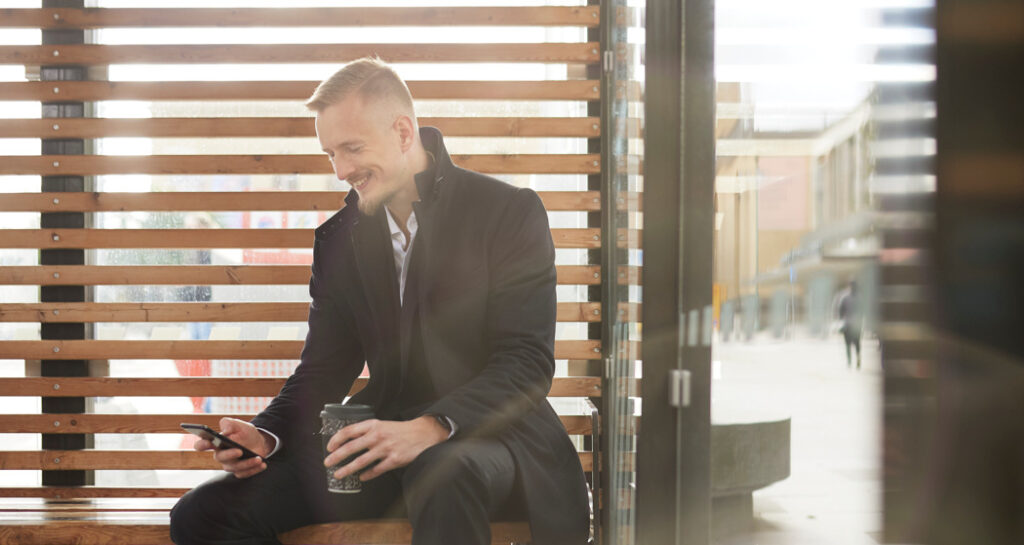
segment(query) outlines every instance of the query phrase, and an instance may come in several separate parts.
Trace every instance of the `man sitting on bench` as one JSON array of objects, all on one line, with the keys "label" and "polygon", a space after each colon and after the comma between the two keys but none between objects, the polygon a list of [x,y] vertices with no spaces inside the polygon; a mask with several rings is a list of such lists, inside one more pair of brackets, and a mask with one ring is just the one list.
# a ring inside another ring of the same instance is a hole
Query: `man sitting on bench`
[{"label": "man sitting on bench", "polygon": [[[250,422],[223,418],[220,432],[260,455],[242,461],[239,449],[216,450],[213,455],[226,472],[185,494],[171,512],[171,535],[176,544],[276,544],[278,534],[308,524],[381,517],[409,516],[415,545],[481,545],[490,543],[490,520],[526,519],[535,545],[585,544],[589,531],[587,489],[578,455],[557,415],[546,400],[554,372],[555,284],[554,251],[545,210],[537,194],[453,165],[438,129],[418,126],[409,89],[390,67],[374,58],[352,62],[320,84],[306,105],[316,113],[316,133],[339,178],[352,186],[344,208],[316,230],[310,290],[309,330],[297,369],[267,408]],[[330,439],[326,461],[319,439],[320,409],[345,397],[365,364],[371,369],[368,384],[349,401],[372,406],[376,418],[345,427]],[[324,468],[364,451],[335,474],[340,478],[361,470],[362,491],[355,494],[330,494]],[[210,442],[200,440],[196,449],[212,449]]]}]

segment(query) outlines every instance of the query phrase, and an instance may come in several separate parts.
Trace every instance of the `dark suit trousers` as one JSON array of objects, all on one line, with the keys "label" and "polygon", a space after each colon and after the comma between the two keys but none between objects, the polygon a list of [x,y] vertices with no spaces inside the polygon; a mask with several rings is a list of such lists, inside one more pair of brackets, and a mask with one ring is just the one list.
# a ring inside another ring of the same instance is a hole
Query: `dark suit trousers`
[{"label": "dark suit trousers", "polygon": [[413,545],[482,545],[490,543],[490,520],[522,518],[524,510],[518,488],[514,463],[507,447],[495,440],[450,440],[426,450],[409,465],[364,483],[362,491],[354,494],[328,493],[319,438],[300,448],[286,448],[267,461],[268,470],[247,479],[238,479],[227,473],[209,480],[183,496],[171,512],[171,538],[177,545],[279,544],[276,534],[310,524],[383,517],[408,517],[413,527]]}]

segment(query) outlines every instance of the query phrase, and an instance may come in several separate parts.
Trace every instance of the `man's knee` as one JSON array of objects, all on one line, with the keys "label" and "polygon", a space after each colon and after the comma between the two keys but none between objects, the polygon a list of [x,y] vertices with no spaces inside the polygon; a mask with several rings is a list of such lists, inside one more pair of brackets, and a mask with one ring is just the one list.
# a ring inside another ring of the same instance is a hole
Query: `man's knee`
[{"label": "man's knee", "polygon": [[184,545],[198,541],[197,531],[207,527],[211,518],[215,520],[219,518],[218,513],[220,501],[214,498],[216,492],[209,487],[204,485],[188,492],[180,498],[170,512],[170,535],[173,542],[180,545]]},{"label": "man's knee", "polygon": [[474,456],[470,447],[460,442],[451,442],[438,445],[424,451],[411,463],[406,468],[403,477],[403,488],[408,494],[409,489],[424,488],[436,488],[454,485],[458,483],[468,483],[481,482],[485,480],[484,471]]},{"label": "man's knee", "polygon": [[170,534],[172,541],[180,545],[189,545],[197,543],[208,543],[229,538],[237,533],[244,534],[257,530],[252,523],[257,514],[249,512],[253,507],[248,500],[253,494],[244,492],[239,488],[247,488],[251,483],[241,481],[226,474],[205,482],[182,496],[170,512]]},{"label": "man's knee", "polygon": [[421,453],[405,470],[403,477],[403,490],[410,513],[414,513],[433,500],[456,503],[461,500],[476,502],[485,507],[501,502],[509,494],[514,476],[514,468],[511,457],[502,445],[491,444],[486,446],[470,441],[454,441],[436,446]]}]

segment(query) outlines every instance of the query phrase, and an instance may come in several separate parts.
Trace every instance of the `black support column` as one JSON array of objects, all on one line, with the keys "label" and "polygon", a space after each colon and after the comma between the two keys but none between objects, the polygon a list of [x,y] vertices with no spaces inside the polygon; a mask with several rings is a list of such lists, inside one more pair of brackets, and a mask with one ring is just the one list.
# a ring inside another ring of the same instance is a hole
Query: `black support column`
[{"label": "black support column", "polygon": [[[715,161],[714,0],[648,0],[646,10],[646,73],[644,181],[643,346],[643,408],[637,451],[637,542],[642,545],[708,545],[710,538],[710,332],[704,324],[711,305]],[[689,395],[672,396],[670,386],[677,371],[689,372]]]},{"label": "black support column", "polygon": [[[54,134],[59,134],[61,118],[86,118],[88,104],[80,102],[61,102],[42,102],[42,118],[53,119]],[[92,333],[85,323],[42,323],[40,337],[44,340],[86,340]],[[46,65],[40,67],[40,80],[54,83],[54,96],[59,96],[60,81],[75,81],[87,79],[86,67],[65,65]],[[89,363],[85,360],[41,360],[40,376],[79,377],[89,376]],[[40,302],[82,302],[90,299],[86,286],[61,285],[40,287]],[[41,214],[41,229],[85,228],[89,222],[87,214],[79,212],[53,212]],[[86,154],[88,142],[81,139],[46,138],[42,140],[42,155],[53,156]],[[88,179],[82,176],[57,176],[42,176],[42,192],[81,192],[90,190]],[[85,249],[44,249],[39,252],[39,265],[85,265]],[[42,434],[42,449],[71,450],[87,448],[91,442],[91,436],[80,434]],[[62,471],[42,471],[42,485],[81,485],[92,484],[92,473],[80,470]],[[87,398],[42,398],[42,413],[86,413]],[[81,44],[86,42],[86,32],[79,29],[42,30],[42,44]],[[43,0],[43,8],[83,7],[83,0]]]}]

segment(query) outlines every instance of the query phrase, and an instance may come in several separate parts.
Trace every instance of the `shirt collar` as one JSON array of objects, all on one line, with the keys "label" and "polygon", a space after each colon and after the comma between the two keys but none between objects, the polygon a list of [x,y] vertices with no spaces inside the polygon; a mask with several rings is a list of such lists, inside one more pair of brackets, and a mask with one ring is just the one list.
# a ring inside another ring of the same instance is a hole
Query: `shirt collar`
[{"label": "shirt collar", "polygon": [[[397,235],[405,236],[387,206],[384,207],[391,237],[393,238]],[[407,228],[410,234],[410,238],[414,237],[418,227],[418,223],[415,211],[413,211],[407,221]]]}]

